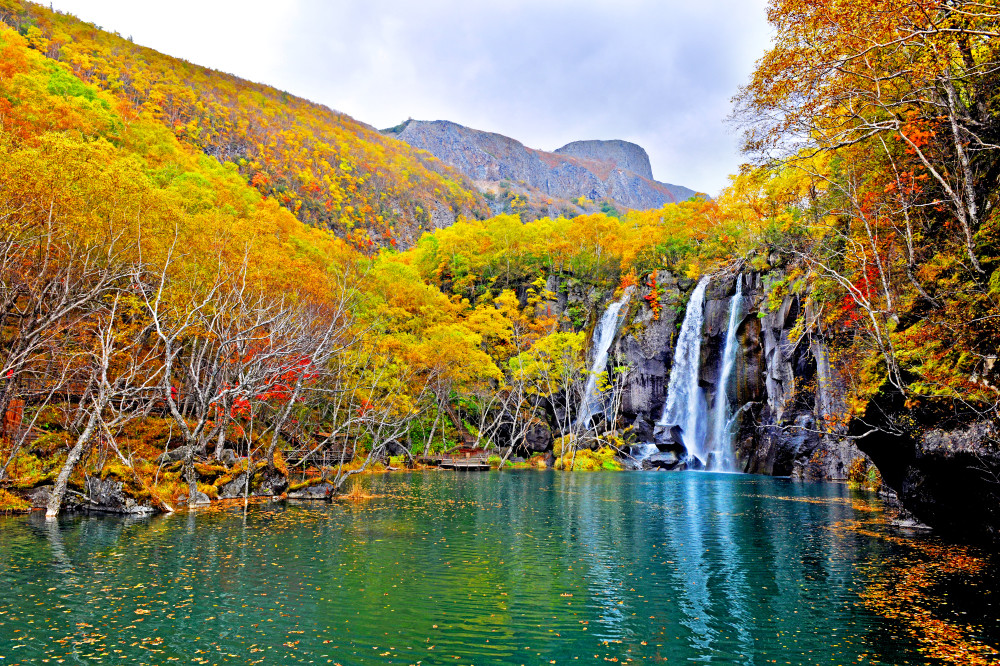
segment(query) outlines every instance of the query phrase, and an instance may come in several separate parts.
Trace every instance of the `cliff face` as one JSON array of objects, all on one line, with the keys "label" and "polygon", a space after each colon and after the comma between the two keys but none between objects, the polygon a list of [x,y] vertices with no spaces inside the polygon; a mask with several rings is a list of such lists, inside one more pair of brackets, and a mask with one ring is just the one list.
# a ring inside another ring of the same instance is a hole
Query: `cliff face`
[{"label": "cliff face", "polygon": [[644,149],[636,144],[620,140],[603,141],[599,140],[585,140],[572,142],[554,151],[557,154],[592,160],[610,161],[623,170],[630,171],[650,181],[654,180],[648,155]]},{"label": "cliff face", "polygon": [[[736,444],[737,455],[748,472],[792,477],[803,480],[845,480],[853,460],[863,455],[847,436],[847,427],[838,421],[846,411],[845,398],[846,385],[830,361],[827,338],[821,330],[810,330],[796,336],[792,330],[801,313],[812,322],[809,312],[803,313],[801,297],[793,294],[784,298],[779,307],[769,310],[764,304],[767,294],[760,273],[747,273],[736,276],[744,283],[744,308],[737,333],[740,342],[735,391],[736,404],[742,405]],[[716,293],[727,299],[731,290],[724,287]]]},{"label": "cliff face", "polygon": [[[777,305],[768,303],[768,283],[781,277],[780,270],[764,275],[750,271],[713,278],[706,292],[699,378],[710,413],[719,395],[719,364],[728,325],[730,307],[738,280],[742,282],[742,307],[736,317],[739,345],[734,380],[728,388],[731,404],[738,405],[735,450],[740,468],[745,472],[790,477],[801,481],[845,480],[853,462],[859,459],[874,463],[882,476],[884,494],[910,517],[958,538],[1000,542],[1000,433],[995,423],[981,416],[968,418],[910,413],[900,395],[887,390],[870,402],[868,412],[851,423],[846,422],[848,386],[830,355],[830,333],[819,327],[796,327],[796,320],[818,321],[803,295],[789,293]],[[662,292],[663,316],[655,321],[641,291],[615,345],[619,363],[631,367],[622,398],[622,422],[632,425],[637,442],[657,441],[662,451],[679,451],[669,433],[654,433],[654,425],[662,415],[678,331],[693,284],[661,270],[656,276]],[[909,431],[890,434],[901,421],[915,424]]]},{"label": "cliff face", "polygon": [[592,201],[611,200],[622,207],[642,210],[660,207],[664,204],[687,200],[696,194],[694,190],[653,180],[648,155],[640,146],[623,141],[576,141],[553,152],[534,150],[507,136],[472,129],[447,121],[411,121],[385,131],[416,148],[425,150],[471,179],[483,190],[492,191],[502,184],[526,194],[557,200],[564,205],[583,197]]}]

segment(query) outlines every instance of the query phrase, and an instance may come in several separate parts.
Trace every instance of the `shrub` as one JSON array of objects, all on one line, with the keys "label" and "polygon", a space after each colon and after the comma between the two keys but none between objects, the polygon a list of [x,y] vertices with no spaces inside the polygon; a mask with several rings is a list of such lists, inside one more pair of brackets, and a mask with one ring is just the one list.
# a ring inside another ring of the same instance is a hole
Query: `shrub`
[{"label": "shrub", "polygon": [[556,469],[563,469],[577,471],[619,471],[623,469],[621,462],[616,457],[616,450],[610,447],[603,447],[594,452],[588,449],[582,449],[576,452],[575,459],[572,453],[565,453],[556,463]]},{"label": "shrub", "polygon": [[879,491],[882,485],[882,478],[878,468],[874,465],[865,457],[857,457],[852,462],[849,468],[848,475],[848,483],[850,487],[864,489],[875,492]]},{"label": "shrub", "polygon": [[10,493],[0,488],[0,514],[9,513],[23,513],[31,510],[31,506],[29,502],[18,496]]}]

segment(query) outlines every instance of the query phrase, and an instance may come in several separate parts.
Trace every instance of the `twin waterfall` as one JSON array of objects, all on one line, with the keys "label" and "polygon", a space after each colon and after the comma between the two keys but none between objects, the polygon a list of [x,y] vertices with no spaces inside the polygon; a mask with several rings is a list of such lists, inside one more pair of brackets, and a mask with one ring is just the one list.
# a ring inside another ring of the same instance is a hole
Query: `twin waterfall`
[{"label": "twin waterfall", "polygon": [[[727,327],[720,360],[714,400],[710,410],[705,390],[700,384],[703,330],[705,318],[705,297],[710,279],[707,275],[700,280],[691,295],[676,343],[665,405],[657,427],[666,441],[684,446],[688,468],[727,472],[738,471],[734,450],[734,410],[729,397],[734,395],[735,371],[739,349],[737,334],[743,308],[742,278],[737,277],[735,294],[730,298]],[[617,332],[620,311],[631,295],[627,291],[621,299],[609,305],[596,328],[593,364],[578,415],[577,429],[590,428],[592,418],[602,410],[602,396],[597,390],[598,376],[606,370],[609,349]],[[649,443],[641,447],[636,459],[643,460],[658,451],[657,445]]]},{"label": "twin waterfall", "polygon": [[737,332],[742,311],[742,281],[738,276],[736,293],[730,300],[726,335],[723,347],[713,408],[710,416],[704,389],[699,384],[705,294],[709,281],[707,276],[700,280],[690,298],[675,349],[664,410],[658,425],[668,431],[679,426],[679,438],[686,450],[689,466],[702,468],[711,471],[736,472],[737,468],[733,444],[732,411],[729,398],[739,347]]}]

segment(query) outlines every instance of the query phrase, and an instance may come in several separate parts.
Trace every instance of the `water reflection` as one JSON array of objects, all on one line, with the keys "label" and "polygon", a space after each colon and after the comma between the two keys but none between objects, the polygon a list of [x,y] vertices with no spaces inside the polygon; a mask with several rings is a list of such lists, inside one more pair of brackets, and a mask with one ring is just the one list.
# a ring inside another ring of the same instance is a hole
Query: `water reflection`
[{"label": "water reflection", "polygon": [[69,517],[49,522],[28,518],[0,518],[0,655],[7,664],[62,659],[79,662],[113,658],[114,663],[166,663],[171,659],[250,663],[516,664],[608,659],[724,663],[928,663],[893,625],[858,603],[860,587],[898,547],[887,541],[829,527],[859,515],[843,487],[799,484],[767,478],[703,473],[560,474],[495,472],[481,475],[418,474],[375,479],[380,498],[362,505],[265,503],[132,521],[109,517]]}]

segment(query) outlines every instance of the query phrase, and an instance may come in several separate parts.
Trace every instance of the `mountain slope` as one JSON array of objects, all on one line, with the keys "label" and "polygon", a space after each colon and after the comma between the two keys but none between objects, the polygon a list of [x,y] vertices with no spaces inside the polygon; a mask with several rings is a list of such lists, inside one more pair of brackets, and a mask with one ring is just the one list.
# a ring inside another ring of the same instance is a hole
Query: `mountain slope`
[{"label": "mountain slope", "polygon": [[361,249],[372,250],[378,246],[411,245],[424,229],[450,224],[457,214],[483,216],[487,211],[484,200],[463,177],[431,156],[416,151],[341,113],[264,85],[256,84],[158,53],[74,18],[21,0],[0,0],[0,20],[20,32],[32,47],[52,59],[67,64],[76,77],[116,95],[129,109],[129,115],[151,117],[165,124],[180,140],[221,161],[235,163],[244,179],[309,224],[332,229]]},{"label": "mountain slope", "polygon": [[432,154],[470,178],[483,190],[493,191],[498,184],[507,182],[521,187],[530,200],[548,199],[562,208],[582,197],[592,201],[608,200],[624,208],[646,210],[689,199],[697,194],[694,190],[653,180],[648,156],[641,146],[623,141],[576,141],[553,152],[532,149],[513,139],[502,135],[473,129],[448,121],[409,121],[383,132]]}]

